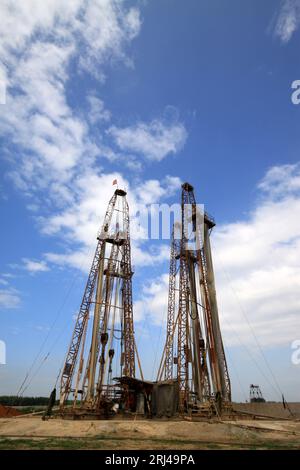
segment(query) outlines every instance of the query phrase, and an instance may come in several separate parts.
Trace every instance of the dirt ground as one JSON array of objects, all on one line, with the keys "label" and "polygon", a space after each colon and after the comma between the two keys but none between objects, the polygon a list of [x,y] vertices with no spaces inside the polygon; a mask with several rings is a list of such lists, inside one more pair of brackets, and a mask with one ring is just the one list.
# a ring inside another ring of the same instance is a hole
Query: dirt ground
[{"label": "dirt ground", "polygon": [[268,402],[263,403],[233,403],[233,408],[237,411],[244,411],[248,413],[252,413],[257,415],[261,415],[279,418],[293,418],[300,419],[300,403],[296,402],[292,402],[284,407],[282,403]]},{"label": "dirt ground", "polygon": [[141,449],[154,450],[175,449],[179,450],[192,449],[300,449],[300,421],[247,420],[226,422],[205,422],[149,420],[125,421],[112,420],[90,421],[73,421],[57,419],[42,421],[40,417],[0,418],[0,449],[122,449],[126,450]]},{"label": "dirt ground", "polygon": [[12,407],[7,407],[0,404],[0,417],[3,418],[9,418],[15,416],[21,415],[21,413],[14,408]]}]

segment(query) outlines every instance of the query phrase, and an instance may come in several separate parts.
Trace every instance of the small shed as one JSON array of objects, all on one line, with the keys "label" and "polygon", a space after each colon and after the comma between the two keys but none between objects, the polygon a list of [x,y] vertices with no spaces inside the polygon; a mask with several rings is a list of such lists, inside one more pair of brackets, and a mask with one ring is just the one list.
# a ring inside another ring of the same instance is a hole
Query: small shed
[{"label": "small shed", "polygon": [[126,403],[125,408],[137,413],[160,418],[163,417],[171,417],[177,414],[179,401],[179,386],[177,380],[173,380],[158,382],[151,382],[129,377],[121,377],[114,379],[124,391],[123,399]]},{"label": "small shed", "polygon": [[179,397],[179,386],[177,380],[168,380],[170,381],[157,382],[153,384],[151,406],[151,411],[153,416],[160,417],[171,417],[178,413]]}]

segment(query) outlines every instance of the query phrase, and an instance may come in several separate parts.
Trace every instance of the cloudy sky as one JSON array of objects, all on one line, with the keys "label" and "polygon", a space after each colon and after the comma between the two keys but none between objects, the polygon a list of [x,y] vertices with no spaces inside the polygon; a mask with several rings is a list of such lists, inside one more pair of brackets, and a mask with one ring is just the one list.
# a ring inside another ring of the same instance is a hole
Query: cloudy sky
[{"label": "cloudy sky", "polygon": [[[188,181],[194,185],[197,199],[215,216],[217,223],[212,238],[220,314],[235,400],[248,398],[249,383],[259,383],[267,399],[279,399],[282,390],[288,400],[300,400],[300,366],[292,363],[292,343],[300,338],[300,106],[292,103],[292,83],[300,78],[300,0],[187,0],[131,1],[111,0],[2,0],[0,4],[0,111],[1,173],[0,192],[1,212],[0,339],[6,343],[7,365],[0,365],[0,394],[15,394],[28,370],[25,394],[49,394],[58,374],[70,338],[101,220],[113,190],[112,181],[117,178],[119,185],[127,189],[132,212],[138,204],[179,202],[181,182]],[[153,241],[137,240],[133,247],[136,335],[146,378],[154,380],[163,344],[167,296],[169,240]]]}]

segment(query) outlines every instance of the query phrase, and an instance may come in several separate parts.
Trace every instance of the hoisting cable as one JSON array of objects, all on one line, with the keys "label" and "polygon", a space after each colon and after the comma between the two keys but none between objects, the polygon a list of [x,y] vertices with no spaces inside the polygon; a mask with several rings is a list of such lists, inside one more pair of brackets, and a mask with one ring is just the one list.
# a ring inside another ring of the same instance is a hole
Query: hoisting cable
[{"label": "hoisting cable", "polygon": [[227,349],[226,356],[231,364],[232,369],[233,369],[235,374],[241,391],[243,396],[246,402],[248,397],[247,395],[240,379],[240,377],[235,363],[233,359],[231,354],[229,354],[228,349],[229,348],[225,348]]},{"label": "hoisting cable", "polygon": [[[57,314],[50,328],[47,333],[45,338],[29,369],[25,375],[25,377],[19,388],[17,393],[17,397],[21,397],[25,390],[25,385],[35,365],[49,338],[51,333],[59,318],[62,312],[78,278],[81,270],[84,264],[84,260],[80,266],[78,272],[76,272],[72,279],[70,286],[65,296],[61,305],[57,310]],[[42,360],[38,370],[40,370],[41,366],[45,361],[45,358]],[[92,251],[91,247],[88,253],[89,257]],[[48,353],[47,356],[48,357],[50,353]],[[29,387],[27,385],[26,389]],[[33,375],[36,376],[36,373]]]},{"label": "hoisting cable", "polygon": [[40,364],[38,368],[32,376],[29,382],[23,390],[22,393],[22,395],[18,397],[21,397],[23,394],[28,388],[31,384],[33,380],[36,376],[40,370],[42,366],[46,361],[48,358],[50,353],[48,352]]},{"label": "hoisting cable", "polygon": [[[276,393],[279,391],[280,396],[282,399],[283,393],[278,383],[269,363],[258,340],[252,327],[248,319],[244,309],[236,292],[231,283],[229,274],[228,273],[225,269],[220,259],[220,257],[216,256],[219,260],[221,267],[221,268],[227,279],[229,285],[236,299],[238,305],[246,321],[254,339],[268,369],[272,378],[277,389]],[[270,385],[272,386],[273,390],[276,390],[270,382],[271,381],[267,380]],[[216,251],[214,247],[214,251],[216,254]]]},{"label": "hoisting cable", "polygon": [[161,338],[162,331],[163,327],[163,324],[165,324],[167,311],[167,307],[165,307],[162,317],[160,327],[158,339],[157,341],[155,351],[154,349],[155,355],[152,371],[151,377],[152,381],[154,377],[154,374],[157,358],[158,353],[159,345]]}]

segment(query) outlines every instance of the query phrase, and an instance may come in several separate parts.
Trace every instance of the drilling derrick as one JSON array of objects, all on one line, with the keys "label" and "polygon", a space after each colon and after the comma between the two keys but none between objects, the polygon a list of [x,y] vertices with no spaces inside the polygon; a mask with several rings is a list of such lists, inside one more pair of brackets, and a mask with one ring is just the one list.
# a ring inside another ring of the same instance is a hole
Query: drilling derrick
[{"label": "drilling derrick", "polygon": [[133,321],[132,294],[132,274],[129,223],[129,210],[125,190],[117,189],[111,199],[106,212],[102,228],[97,237],[97,246],[90,271],[61,377],[60,398],[60,412],[71,411],[67,404],[67,400],[73,400],[72,412],[85,412],[100,414],[109,404],[117,401],[121,394],[120,390],[112,381],[115,376],[135,378],[135,347]]},{"label": "drilling derrick", "polygon": [[219,322],[214,276],[210,243],[210,233],[215,224],[212,218],[207,213],[202,213],[196,203],[193,187],[186,182],[182,185],[181,206],[181,221],[174,224],[172,235],[170,263],[168,304],[167,333],[165,346],[157,380],[177,380],[179,388],[179,411],[184,412],[204,403],[210,403],[215,400],[220,404],[231,401],[231,391],[230,382]]}]

